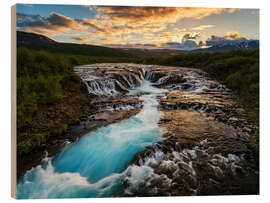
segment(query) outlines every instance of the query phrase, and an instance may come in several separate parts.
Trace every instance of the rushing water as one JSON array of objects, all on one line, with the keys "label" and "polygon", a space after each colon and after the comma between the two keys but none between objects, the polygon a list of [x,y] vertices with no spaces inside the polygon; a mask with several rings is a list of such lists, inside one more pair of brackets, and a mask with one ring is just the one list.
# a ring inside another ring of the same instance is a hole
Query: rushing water
[{"label": "rushing water", "polygon": [[154,88],[149,81],[143,81],[143,84],[139,87],[129,90],[129,94],[135,94],[139,92],[146,92],[140,98],[143,102],[144,106],[140,113],[126,120],[103,127],[93,132],[88,133],[78,141],[65,147],[60,153],[53,158],[45,158],[40,165],[27,172],[20,180],[17,186],[17,198],[59,198],[92,197],[104,197],[123,196],[132,194],[132,190],[137,188],[143,181],[153,173],[153,169],[145,165],[142,166],[128,165],[135,154],[154,142],[159,141],[162,137],[162,130],[158,125],[161,114],[157,109],[158,103],[156,96],[163,94],[166,90],[162,89]]}]

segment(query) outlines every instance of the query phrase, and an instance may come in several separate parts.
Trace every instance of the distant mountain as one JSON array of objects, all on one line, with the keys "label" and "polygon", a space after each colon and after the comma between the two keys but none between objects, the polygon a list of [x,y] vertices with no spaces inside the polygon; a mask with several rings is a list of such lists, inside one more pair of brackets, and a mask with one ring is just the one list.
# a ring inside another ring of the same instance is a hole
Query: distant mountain
[{"label": "distant mountain", "polygon": [[95,56],[104,57],[133,57],[133,55],[122,50],[115,48],[111,48],[99,46],[83,44],[67,43],[63,43],[57,42],[45,36],[38,34],[31,33],[19,31],[17,31],[17,46],[20,47],[25,47],[31,49],[48,51],[54,53],[70,54],[77,55]]},{"label": "distant mountain", "polygon": [[235,50],[254,50],[259,49],[259,40],[225,40],[223,41],[217,42],[213,44],[209,44],[207,45],[212,45],[211,47],[207,48],[193,50],[192,52],[221,52]]},{"label": "distant mountain", "polygon": [[183,53],[187,53],[187,51],[180,50],[176,49],[168,49],[154,48],[150,49],[144,48],[119,48],[122,50],[135,56],[142,57],[147,56],[145,57],[158,56],[171,56],[178,55]]},{"label": "distant mountain", "polygon": [[234,50],[254,50],[259,49],[259,40],[222,40],[206,44],[210,48],[200,48],[192,50],[182,50],[177,46],[173,48],[156,49],[130,48],[113,48],[91,45],[83,44],[67,43],[63,43],[57,42],[43,35],[25,32],[17,31],[17,46],[20,47],[22,46],[31,49],[48,51],[54,53],[58,53],[78,55],[96,56],[103,57],[122,57],[149,56],[159,56],[176,55],[184,53],[197,52],[224,52]]}]

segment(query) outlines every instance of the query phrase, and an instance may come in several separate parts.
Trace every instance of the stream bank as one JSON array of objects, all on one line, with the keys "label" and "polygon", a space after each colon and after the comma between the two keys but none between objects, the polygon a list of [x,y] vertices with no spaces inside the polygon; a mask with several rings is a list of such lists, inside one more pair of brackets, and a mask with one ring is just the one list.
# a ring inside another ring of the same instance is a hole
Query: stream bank
[{"label": "stream bank", "polygon": [[[95,129],[95,120],[106,125],[109,116],[118,117],[112,113],[126,111],[128,115],[132,116],[141,111],[143,107],[140,97],[150,96],[161,90],[163,94],[156,95],[157,101],[156,105],[161,113],[157,121],[162,131],[162,138],[149,143],[139,150],[132,160],[127,159],[124,165],[114,177],[109,176],[94,183],[89,180],[91,184],[80,177],[79,178],[88,186],[78,193],[84,197],[103,196],[151,196],[231,194],[258,194],[259,171],[258,166],[258,155],[249,143],[249,138],[252,133],[258,133],[258,128],[250,123],[241,106],[235,102],[234,95],[225,86],[208,78],[207,74],[197,69],[133,64],[94,64],[89,66],[75,67],[75,71],[79,74],[85,84],[90,95],[94,98],[95,105],[100,105],[99,112],[94,115],[89,115],[80,125],[75,127],[73,134],[84,134],[85,130]],[[151,82],[154,89],[141,91],[139,87],[143,85],[143,78]],[[51,160],[46,158],[46,162],[51,168],[44,169],[46,174],[54,174],[54,166]],[[60,191],[57,195],[63,197],[75,195],[75,193],[66,194]],[[104,194],[92,189],[102,187],[106,187]],[[121,136],[133,139],[134,133],[127,133]],[[118,122],[125,116],[118,113],[119,117],[114,121]],[[136,88],[132,95],[127,92]],[[67,172],[61,168],[60,173]],[[42,167],[37,170],[42,172]],[[80,176],[84,173],[79,171]],[[68,172],[75,172],[74,169]],[[116,180],[117,184],[113,184]],[[242,187],[247,185],[250,187]]]}]

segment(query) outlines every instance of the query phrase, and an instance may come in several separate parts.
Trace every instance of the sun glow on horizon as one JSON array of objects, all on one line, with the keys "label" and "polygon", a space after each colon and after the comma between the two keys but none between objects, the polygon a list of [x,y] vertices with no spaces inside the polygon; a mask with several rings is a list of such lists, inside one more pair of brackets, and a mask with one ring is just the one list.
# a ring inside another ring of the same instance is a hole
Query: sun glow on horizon
[{"label": "sun glow on horizon", "polygon": [[239,40],[258,39],[259,33],[259,9],[236,9],[214,8],[198,8],[176,7],[158,7],[98,6],[44,5],[34,4],[30,6],[26,4],[17,4],[17,30],[41,34],[60,42],[78,43],[117,47],[169,48],[174,47],[181,49],[193,49],[206,47],[214,41],[223,40]]}]

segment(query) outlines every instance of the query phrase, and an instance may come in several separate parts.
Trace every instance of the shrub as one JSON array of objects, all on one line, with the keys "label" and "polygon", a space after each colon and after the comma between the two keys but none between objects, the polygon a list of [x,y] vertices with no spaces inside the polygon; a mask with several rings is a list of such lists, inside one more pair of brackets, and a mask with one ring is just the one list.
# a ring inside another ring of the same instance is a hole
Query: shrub
[{"label": "shrub", "polygon": [[18,144],[17,147],[17,153],[20,155],[26,154],[30,152],[32,150],[33,146],[30,140],[25,140],[27,141],[24,141]]}]

